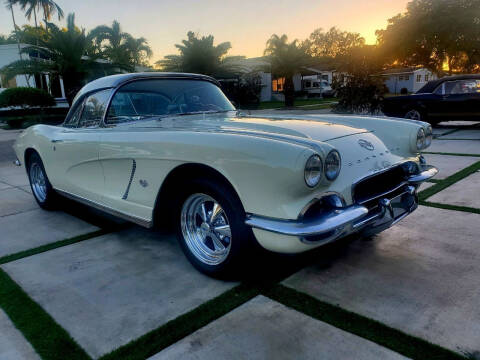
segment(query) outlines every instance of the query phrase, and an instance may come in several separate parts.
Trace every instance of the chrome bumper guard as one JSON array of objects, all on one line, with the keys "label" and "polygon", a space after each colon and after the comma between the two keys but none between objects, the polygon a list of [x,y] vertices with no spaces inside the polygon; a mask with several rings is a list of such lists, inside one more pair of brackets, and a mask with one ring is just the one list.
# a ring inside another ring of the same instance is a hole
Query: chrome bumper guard
[{"label": "chrome bumper guard", "polygon": [[369,209],[365,206],[356,204],[345,207],[334,208],[329,212],[321,214],[318,218],[311,220],[286,220],[267,218],[255,215],[248,215],[245,223],[253,228],[268,231],[279,234],[299,237],[303,243],[319,245],[327,243],[355,232],[362,232],[367,235],[372,235],[388,228],[401,220],[416,209],[418,205],[417,189],[421,182],[425,181],[436,175],[438,171],[435,167],[428,165],[421,165],[421,173],[410,176],[406,181],[406,185],[394,194],[385,194],[378,198],[378,205]]}]

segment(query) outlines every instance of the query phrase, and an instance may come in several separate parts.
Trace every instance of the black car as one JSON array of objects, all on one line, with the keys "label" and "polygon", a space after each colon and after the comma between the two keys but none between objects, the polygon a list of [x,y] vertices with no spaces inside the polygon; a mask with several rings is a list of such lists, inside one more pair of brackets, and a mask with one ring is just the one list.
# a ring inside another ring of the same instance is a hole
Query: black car
[{"label": "black car", "polygon": [[480,75],[461,75],[459,76],[451,76],[431,81],[425,85],[416,93],[411,95],[385,98],[383,102],[383,111],[385,115],[424,121],[435,124],[441,121],[452,120],[476,120],[480,119]]}]

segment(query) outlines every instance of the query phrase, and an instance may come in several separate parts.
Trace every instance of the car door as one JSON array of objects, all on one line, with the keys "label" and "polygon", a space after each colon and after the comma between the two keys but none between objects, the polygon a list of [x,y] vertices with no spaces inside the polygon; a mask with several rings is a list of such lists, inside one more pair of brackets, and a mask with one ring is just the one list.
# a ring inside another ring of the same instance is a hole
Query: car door
[{"label": "car door", "polygon": [[457,80],[455,81],[448,81],[443,83],[442,94],[442,98],[437,109],[438,112],[435,116],[440,118],[446,121],[449,120],[463,119],[471,117],[472,111],[473,111],[471,102],[472,98],[472,91],[470,89],[475,82],[471,80]]},{"label": "car door", "polygon": [[53,154],[52,159],[55,176],[54,188],[96,203],[102,203],[102,196],[104,188],[104,179],[103,170],[99,158],[99,146],[100,136],[99,127],[104,114],[111,90],[107,89],[88,95],[67,120],[63,127],[58,130],[51,139]]}]

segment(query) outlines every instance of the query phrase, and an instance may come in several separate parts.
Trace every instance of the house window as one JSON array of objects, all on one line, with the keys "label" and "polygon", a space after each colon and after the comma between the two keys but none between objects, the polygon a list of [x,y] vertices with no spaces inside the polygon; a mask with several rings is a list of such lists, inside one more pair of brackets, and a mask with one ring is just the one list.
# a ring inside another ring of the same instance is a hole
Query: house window
[{"label": "house window", "polygon": [[48,85],[47,81],[46,74],[42,73],[38,73],[34,75],[34,76],[36,87],[36,88],[41,89],[48,92]]},{"label": "house window", "polygon": [[422,78],[421,74],[418,74],[416,77],[416,82],[421,82],[421,78]]},{"label": "house window", "polygon": [[404,78],[405,81],[409,81],[409,76],[407,75],[405,75]]},{"label": "house window", "polygon": [[328,75],[322,75],[321,79],[324,80],[328,81],[329,79]]},{"label": "house window", "polygon": [[400,80],[398,81],[403,81],[403,75],[399,75],[398,79]]},{"label": "house window", "polygon": [[310,88],[311,86],[311,81],[305,81],[305,88]]},{"label": "house window", "polygon": [[272,82],[272,91],[275,92],[282,92],[284,89],[285,78],[277,78],[279,79],[274,79]]},{"label": "house window", "polygon": [[429,80],[429,76],[427,73],[425,76],[425,82],[428,82]]}]

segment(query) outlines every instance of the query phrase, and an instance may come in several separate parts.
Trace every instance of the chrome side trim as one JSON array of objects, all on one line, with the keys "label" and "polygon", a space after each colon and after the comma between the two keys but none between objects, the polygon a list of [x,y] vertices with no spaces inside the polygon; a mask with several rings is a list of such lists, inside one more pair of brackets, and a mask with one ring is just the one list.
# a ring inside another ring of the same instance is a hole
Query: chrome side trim
[{"label": "chrome side trim", "polygon": [[75,195],[59,189],[55,189],[58,193],[65,197],[100,210],[120,218],[137,224],[144,227],[149,228],[153,228],[153,221],[128,214],[121,212],[110,207],[106,206],[85,198]]},{"label": "chrome side trim", "polygon": [[366,215],[369,211],[366,207],[358,205],[354,205],[341,209],[336,209],[325,215],[317,219],[306,222],[301,220],[286,220],[266,218],[254,215],[248,215],[245,224],[254,228],[269,231],[280,234],[300,237],[326,234],[333,231],[337,231],[341,228],[352,223]]},{"label": "chrome side trim", "polygon": [[418,174],[411,176],[408,178],[408,182],[412,184],[418,184],[427,180],[433,177],[438,173],[438,169],[435,167],[431,165],[420,165],[420,170],[422,171]]},{"label": "chrome side trim", "polygon": [[136,169],[136,162],[133,158],[132,161],[132,167],[129,181],[124,194],[122,197],[123,200],[126,200],[128,196],[129,191],[131,186]]}]

